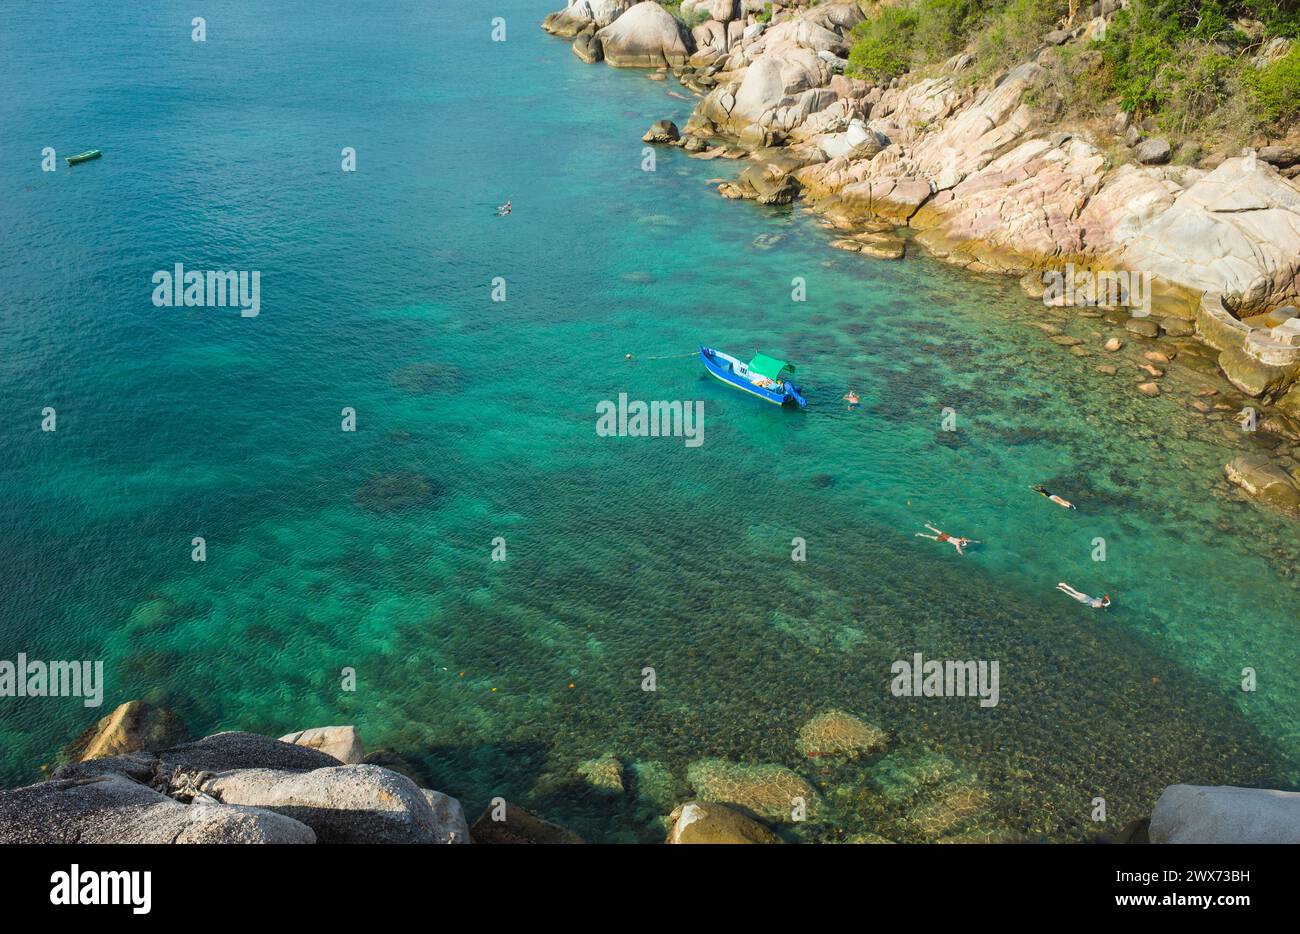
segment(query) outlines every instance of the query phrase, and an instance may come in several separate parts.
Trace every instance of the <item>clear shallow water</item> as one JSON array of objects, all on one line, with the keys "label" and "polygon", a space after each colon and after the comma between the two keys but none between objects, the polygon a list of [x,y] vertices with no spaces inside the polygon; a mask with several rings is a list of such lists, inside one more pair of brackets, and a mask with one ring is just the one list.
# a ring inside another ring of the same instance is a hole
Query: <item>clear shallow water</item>
[{"label": "clear shallow water", "polygon": [[[1295,526],[1231,498],[1220,465],[1252,442],[1190,413],[1181,397],[1206,383],[1176,367],[1154,401],[1132,391],[1131,364],[1106,377],[1030,325],[1048,319],[1091,341],[1101,326],[1036,307],[1011,282],[973,277],[919,255],[894,265],[836,252],[812,216],[720,200],[705,182],[738,168],[659,149],[657,172],[642,173],[640,135],[654,118],[685,119],[691,105],[640,74],[587,66],[536,27],[550,3],[503,2],[510,41],[490,44],[488,16],[469,1],[377,13],[289,4],[251,14],[236,4],[210,4],[206,45],[189,41],[189,9],[127,7],[85,32],[56,8],[4,13],[0,41],[13,88],[0,102],[0,396],[8,416],[0,425],[0,657],[105,658],[105,707],[139,696],[177,708],[197,733],[236,728],[273,732],[353,721],[370,747],[400,751],[430,785],[461,797],[471,812],[502,793],[599,840],[660,840],[659,817],[688,796],[687,767],[709,756],[791,767],[826,797],[820,819],[792,831],[798,839],[840,840],[869,830],[902,840],[965,832],[1077,839],[1092,831],[1090,799],[1107,797],[1110,831],[1143,814],[1168,782],[1294,785],[1300,777]],[[713,383],[686,354],[701,342],[743,353],[756,346],[798,361],[813,404],[805,415],[772,410]],[[0,700],[0,779],[24,783],[96,715],[71,700]],[[1001,705],[891,696],[889,664],[912,655],[1001,660]],[[153,308],[149,276],[175,264],[262,271],[262,313]],[[640,399],[704,399],[706,443],[596,437],[595,404],[623,392]],[[795,733],[811,716],[837,706],[892,731],[891,754],[846,764],[800,758]],[[629,765],[626,797],[610,801],[583,788],[575,767],[608,751]],[[912,534],[927,520],[988,542],[964,560]],[[40,173],[44,147],[105,150],[98,163]],[[1087,612],[1054,591],[1058,579],[1118,601],[1106,614]],[[1040,481],[1073,497],[1081,510],[1066,514],[1025,489]],[[58,433],[37,431],[43,405],[59,409]],[[340,147],[357,147],[358,172],[339,172]],[[342,406],[357,408],[359,432],[338,431]],[[1238,690],[1243,666],[1260,672],[1256,694]],[[959,432],[939,432],[942,407],[957,409]],[[509,301],[490,302],[492,277],[507,277]],[[808,302],[790,302],[791,277],[807,278]],[[192,536],[207,538],[207,563],[190,562]],[[808,562],[790,562],[791,537],[807,539]],[[338,690],[342,667],[357,668],[358,690]],[[848,385],[864,393],[858,411],[838,402]],[[507,539],[508,561],[490,562],[493,537]],[[656,668],[658,692],[640,691],[643,667]],[[516,214],[497,221],[491,207],[509,196]],[[1107,562],[1089,559],[1096,536],[1107,540]]]}]

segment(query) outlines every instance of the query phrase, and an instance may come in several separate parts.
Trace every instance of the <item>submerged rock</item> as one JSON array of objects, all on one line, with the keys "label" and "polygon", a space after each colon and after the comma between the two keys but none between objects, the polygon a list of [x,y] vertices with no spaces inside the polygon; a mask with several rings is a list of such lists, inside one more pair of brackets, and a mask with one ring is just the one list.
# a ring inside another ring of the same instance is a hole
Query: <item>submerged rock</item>
[{"label": "submerged rock", "polygon": [[906,247],[902,238],[890,233],[876,232],[857,234],[852,238],[860,243],[859,252],[879,259],[898,260],[904,258]]},{"label": "submerged rock", "polygon": [[775,764],[746,765],[719,759],[706,759],[690,764],[686,778],[701,800],[740,806],[766,819],[788,823],[794,822],[794,814],[801,800],[806,819],[813,820],[820,814],[822,804],[820,796],[807,781],[789,769]]},{"label": "submerged rock", "polygon": [[463,372],[453,364],[426,362],[410,364],[394,372],[390,378],[391,383],[396,387],[412,393],[451,392],[458,390],[463,380]]},{"label": "submerged rock", "polygon": [[893,844],[896,842],[886,838],[877,834],[868,832],[862,832],[850,836],[844,839],[841,843],[852,845],[884,845]]},{"label": "submerged rock", "polygon": [[354,501],[364,509],[377,513],[392,513],[430,505],[441,493],[441,487],[429,478],[415,472],[397,472],[373,477],[357,490]]},{"label": "submerged rock", "polygon": [[954,782],[941,787],[932,799],[914,808],[908,815],[908,820],[920,835],[932,839],[945,835],[961,827],[987,807],[991,796],[985,789],[963,782]]},{"label": "submerged rock", "polygon": [[758,822],[731,808],[715,802],[692,801],[679,806],[670,815],[672,826],[666,842],[670,844],[777,844],[782,843],[781,839],[772,831]]},{"label": "submerged rock", "polygon": [[587,760],[579,764],[577,768],[578,774],[585,778],[589,786],[601,793],[612,795],[622,795],[624,791],[621,762],[611,754],[607,754],[597,759]]},{"label": "submerged rock", "polygon": [[63,758],[75,762],[106,758],[139,751],[156,751],[168,748],[190,740],[189,729],[179,716],[166,708],[156,707],[143,701],[133,700],[122,704],[84,732],[63,751]]},{"label": "submerged rock", "polygon": [[638,801],[658,814],[670,810],[677,795],[677,783],[669,769],[662,763],[655,761],[637,761],[630,764],[630,770],[634,792]]},{"label": "submerged rock", "polygon": [[477,844],[580,844],[585,842],[571,831],[536,816],[521,807],[502,801],[499,807],[491,805],[478,817],[470,829],[473,842]]},{"label": "submerged rock", "polygon": [[1131,333],[1142,337],[1154,339],[1159,336],[1160,329],[1158,323],[1153,319],[1146,317],[1134,317],[1125,322],[1125,329]]},{"label": "submerged rock", "polygon": [[843,756],[853,758],[883,750],[888,745],[889,733],[841,710],[834,709],[815,716],[800,729],[795,746],[801,756],[812,758],[824,756]]},{"label": "submerged rock", "polygon": [[872,773],[870,782],[874,789],[890,802],[906,802],[914,797],[924,788],[944,782],[956,776],[959,772],[956,762],[942,754],[926,750],[916,751],[895,751],[878,763]]}]

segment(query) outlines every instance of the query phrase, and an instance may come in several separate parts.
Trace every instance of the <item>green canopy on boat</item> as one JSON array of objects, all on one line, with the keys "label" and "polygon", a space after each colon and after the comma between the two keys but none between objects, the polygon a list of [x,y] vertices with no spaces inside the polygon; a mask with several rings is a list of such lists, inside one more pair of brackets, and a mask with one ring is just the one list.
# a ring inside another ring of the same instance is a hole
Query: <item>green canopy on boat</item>
[{"label": "green canopy on boat", "polygon": [[793,373],[795,368],[785,361],[773,358],[758,352],[748,364],[749,371],[772,380],[780,380]]}]

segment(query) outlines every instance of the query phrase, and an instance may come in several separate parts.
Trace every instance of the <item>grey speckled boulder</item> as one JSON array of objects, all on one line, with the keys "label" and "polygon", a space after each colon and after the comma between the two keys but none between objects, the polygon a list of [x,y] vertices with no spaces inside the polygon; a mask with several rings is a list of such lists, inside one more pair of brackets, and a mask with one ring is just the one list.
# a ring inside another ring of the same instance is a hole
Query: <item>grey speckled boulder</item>
[{"label": "grey speckled boulder", "polygon": [[360,764],[365,756],[361,738],[353,725],[341,726],[318,727],[293,733],[280,737],[280,742],[302,746],[323,752],[344,764]]},{"label": "grey speckled boulder", "polygon": [[256,734],[244,732],[224,732],[212,735],[198,741],[164,751],[159,756],[161,765],[168,770],[180,767],[186,770],[218,772],[250,768],[290,770],[305,770],[326,768],[339,765],[339,760],[318,750],[283,742]]},{"label": "grey speckled boulder", "polygon": [[186,805],[158,793],[117,773],[87,779],[50,781],[0,793],[0,843],[314,843],[317,837],[309,827],[282,815],[254,808],[206,804]]},{"label": "grey speckled boulder", "polygon": [[272,810],[312,827],[321,843],[438,843],[438,826],[433,810],[423,792],[406,777],[379,767],[361,764],[316,769],[307,773],[258,768],[222,772],[204,782],[202,789],[227,804],[239,804]]},{"label": "grey speckled boulder", "polygon": [[433,812],[435,821],[435,843],[468,844],[472,843],[469,828],[461,805],[457,799],[433,790],[421,789]]},{"label": "grey speckled boulder", "polygon": [[1160,138],[1156,138],[1143,141],[1134,147],[1134,156],[1140,163],[1156,165],[1169,162],[1171,157],[1171,147],[1167,140]]},{"label": "grey speckled boulder", "polygon": [[1151,843],[1300,843],[1300,793],[1226,786],[1171,785],[1165,789],[1153,809],[1149,829]]},{"label": "grey speckled boulder", "polygon": [[143,752],[127,754],[68,764],[59,767],[52,774],[52,779],[67,780],[92,778],[107,774],[115,774],[122,775],[135,781],[147,784],[153,776],[155,766],[158,760],[156,755]]}]

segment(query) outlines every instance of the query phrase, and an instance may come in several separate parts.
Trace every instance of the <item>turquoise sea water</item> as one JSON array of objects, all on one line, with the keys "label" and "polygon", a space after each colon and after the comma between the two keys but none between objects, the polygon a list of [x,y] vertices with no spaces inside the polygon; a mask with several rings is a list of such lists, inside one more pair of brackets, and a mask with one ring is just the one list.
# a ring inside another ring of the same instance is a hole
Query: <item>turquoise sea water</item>
[{"label": "turquoise sea water", "polygon": [[[1187,408],[1187,395],[1210,382],[1176,365],[1156,400],[1135,393],[1134,346],[1106,376],[1031,325],[1048,319],[1097,347],[1103,324],[1035,306],[1009,281],[971,276],[913,253],[896,265],[830,250],[830,235],[808,213],[720,200],[706,182],[740,167],[660,148],[656,172],[643,172],[641,134],[652,120],[690,113],[675,84],[583,63],[536,27],[552,1],[398,3],[384,11],[303,3],[207,2],[207,43],[190,41],[190,8],[171,3],[98,8],[55,4],[0,12],[0,47],[10,85],[0,109],[0,658],[104,658],[108,688],[98,712],[73,699],[0,699],[0,780],[24,784],[89,722],[123,700],[143,697],[178,709],[196,733],[357,723],[369,748],[399,751],[426,782],[478,810],[499,793],[600,840],[661,840],[661,816],[690,794],[687,767],[709,757],[792,768],[826,798],[818,819],[788,830],[793,839],[834,840],[869,831],[908,841],[962,833],[1074,840],[1145,814],[1168,782],[1294,785],[1300,780],[1297,526],[1237,500],[1222,481],[1222,462],[1261,443]],[[780,412],[709,381],[689,354],[701,342],[743,354],[755,347],[796,360],[812,403],[807,413]],[[889,664],[919,651],[929,658],[1000,660],[1002,703],[892,697]],[[260,270],[262,313],[153,307],[151,275],[180,261],[188,268]],[[597,437],[595,405],[622,392],[637,400],[704,400],[705,440]],[[828,708],[845,709],[892,732],[890,753],[848,763],[798,756],[798,727]],[[627,765],[623,798],[594,794],[576,774],[579,763],[608,752]],[[927,521],[987,542],[967,557],[912,535]],[[1088,611],[1053,590],[1060,579],[1117,601],[1107,613]],[[1041,481],[1080,503],[1070,514],[1026,490]],[[61,157],[94,146],[104,158],[69,170]],[[491,43],[490,15],[506,16],[508,42]],[[58,409],[58,432],[39,431],[42,407]],[[357,172],[339,171],[343,146],[357,148]],[[339,431],[343,406],[356,408],[358,432]],[[40,171],[42,147],[58,149],[58,171]],[[207,562],[190,561],[192,537],[207,539]],[[956,409],[958,432],[939,430],[943,407]],[[792,538],[807,540],[807,562],[791,562]],[[807,280],[807,302],[791,302],[793,277]],[[1257,670],[1258,691],[1241,691],[1242,668]],[[507,279],[508,301],[490,301],[496,276]],[[1107,821],[1090,820],[1095,796],[1107,798]],[[839,399],[850,385],[864,395],[852,412]],[[339,689],[344,667],[357,670],[357,690]],[[658,691],[642,691],[643,668],[655,668]],[[495,537],[506,539],[507,561],[490,560]]]}]

